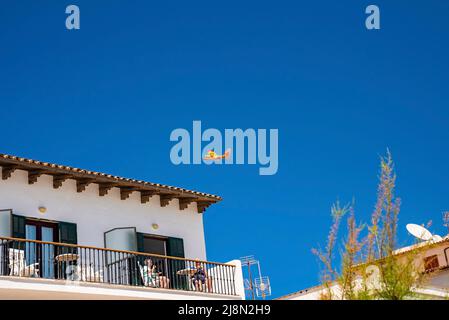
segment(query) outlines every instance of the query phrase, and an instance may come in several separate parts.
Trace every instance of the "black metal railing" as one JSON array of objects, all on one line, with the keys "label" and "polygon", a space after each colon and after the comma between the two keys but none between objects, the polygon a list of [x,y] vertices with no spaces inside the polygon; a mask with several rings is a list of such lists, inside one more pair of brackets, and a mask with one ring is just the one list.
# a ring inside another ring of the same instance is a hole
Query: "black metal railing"
[{"label": "black metal railing", "polygon": [[71,281],[76,281],[168,289],[201,292],[228,295],[236,295],[235,284],[235,266],[233,265],[135,252],[40,241],[0,237],[0,275],[6,276],[33,277]]}]

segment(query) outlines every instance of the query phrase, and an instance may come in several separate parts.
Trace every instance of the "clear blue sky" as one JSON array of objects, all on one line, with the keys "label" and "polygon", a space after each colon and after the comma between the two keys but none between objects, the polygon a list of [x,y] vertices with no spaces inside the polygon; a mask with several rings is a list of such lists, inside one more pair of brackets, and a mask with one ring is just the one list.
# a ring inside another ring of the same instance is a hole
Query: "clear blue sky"
[{"label": "clear blue sky", "polygon": [[[433,219],[432,231],[442,234],[441,212],[449,209],[449,1],[384,1],[187,1],[46,1],[4,1],[0,3],[0,99],[2,126],[0,152],[200,190],[221,195],[225,201],[210,208],[205,215],[205,228],[209,260],[226,261],[251,253],[261,260],[263,272],[271,277],[274,297],[314,285],[318,282],[318,264],[310,249],[325,242],[330,222],[329,207],[338,198],[344,203],[356,199],[356,211],[360,218],[368,218],[375,201],[379,157],[389,146],[397,163],[398,193],[404,202],[400,216],[400,242],[405,244],[411,241],[405,230],[406,222],[424,223]],[[259,176],[256,166],[173,166],[169,160],[170,133],[175,127],[190,128],[193,120],[202,120],[203,126],[217,128],[279,128],[279,173],[274,176]],[[367,31],[364,26],[365,7],[373,2],[381,8],[381,31]],[[81,8],[81,31],[65,30],[65,6],[74,3]]]}]

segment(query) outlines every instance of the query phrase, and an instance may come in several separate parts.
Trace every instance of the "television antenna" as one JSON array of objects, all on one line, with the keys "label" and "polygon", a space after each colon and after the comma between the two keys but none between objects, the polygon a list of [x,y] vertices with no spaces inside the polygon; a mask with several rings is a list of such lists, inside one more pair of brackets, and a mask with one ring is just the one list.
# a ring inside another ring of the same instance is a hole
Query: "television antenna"
[{"label": "television antenna", "polygon": [[264,299],[266,297],[271,295],[271,287],[269,277],[265,276],[264,277],[260,276],[260,277],[255,279],[255,281],[256,293],[257,297],[261,297]]},{"label": "television antenna", "polygon": [[424,241],[438,241],[442,240],[442,237],[438,235],[432,235],[432,233],[424,227],[420,225],[416,224],[407,224],[406,227],[407,231],[412,235],[417,238]]},{"label": "television antenna", "polygon": [[[271,295],[271,287],[269,277],[262,277],[260,265],[259,261],[255,259],[253,255],[240,258],[241,264],[242,262],[242,267],[248,267],[248,273],[249,279],[244,279],[244,284],[245,290],[250,292],[252,300],[255,300],[256,297],[265,299],[266,297]],[[253,280],[253,276],[251,270],[251,266],[255,266],[253,265],[257,265],[258,273],[259,276]]]},{"label": "television antenna", "polygon": [[445,211],[447,212],[443,212],[443,224],[446,228],[447,226],[448,232],[449,235],[449,211]]}]

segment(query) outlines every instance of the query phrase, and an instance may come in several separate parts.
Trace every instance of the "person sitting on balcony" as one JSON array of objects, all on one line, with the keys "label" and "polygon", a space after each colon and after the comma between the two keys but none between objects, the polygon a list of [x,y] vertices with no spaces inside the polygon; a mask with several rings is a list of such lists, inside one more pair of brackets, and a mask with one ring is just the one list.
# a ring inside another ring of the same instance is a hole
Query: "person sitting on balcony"
[{"label": "person sitting on balcony", "polygon": [[145,260],[145,266],[143,267],[145,279],[145,282],[149,285],[155,287],[165,288],[168,289],[169,287],[169,279],[165,276],[162,275],[162,271],[161,273],[157,268],[156,264],[153,263],[152,259],[149,258]]},{"label": "person sitting on balcony", "polygon": [[212,286],[211,279],[207,274],[206,270],[202,267],[202,265],[199,261],[195,261],[195,271],[192,276],[192,280],[197,291],[203,291],[203,286],[206,285],[207,292],[211,292]]}]

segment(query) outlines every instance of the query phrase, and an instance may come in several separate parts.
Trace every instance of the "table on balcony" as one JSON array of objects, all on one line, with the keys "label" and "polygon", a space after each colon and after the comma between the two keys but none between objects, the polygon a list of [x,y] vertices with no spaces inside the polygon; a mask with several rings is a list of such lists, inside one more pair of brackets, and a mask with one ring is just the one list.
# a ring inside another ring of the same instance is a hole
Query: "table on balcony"
[{"label": "table on balcony", "polygon": [[69,264],[79,259],[79,255],[77,254],[71,253],[67,253],[65,254],[61,254],[56,256],[55,259],[57,261],[58,265],[59,272],[58,273],[59,277],[64,276],[61,274],[63,263],[68,263],[68,265],[71,269],[69,274],[67,271],[67,268],[65,274],[67,274],[67,279],[72,280],[77,280],[79,275],[77,269],[73,264]]},{"label": "table on balcony", "polygon": [[194,268],[186,268],[177,271],[176,274],[181,276],[185,276],[185,278],[186,288],[190,288],[187,290],[193,290],[194,288],[192,286],[191,278],[195,273],[197,270]]},{"label": "table on balcony", "polygon": [[61,254],[55,257],[55,259],[59,262],[72,262],[78,260],[79,258],[78,254],[68,253],[64,254]]},{"label": "table on balcony", "polygon": [[177,271],[178,276],[179,275],[192,276],[196,271],[196,269],[190,268],[185,268],[187,269],[182,269]]}]

